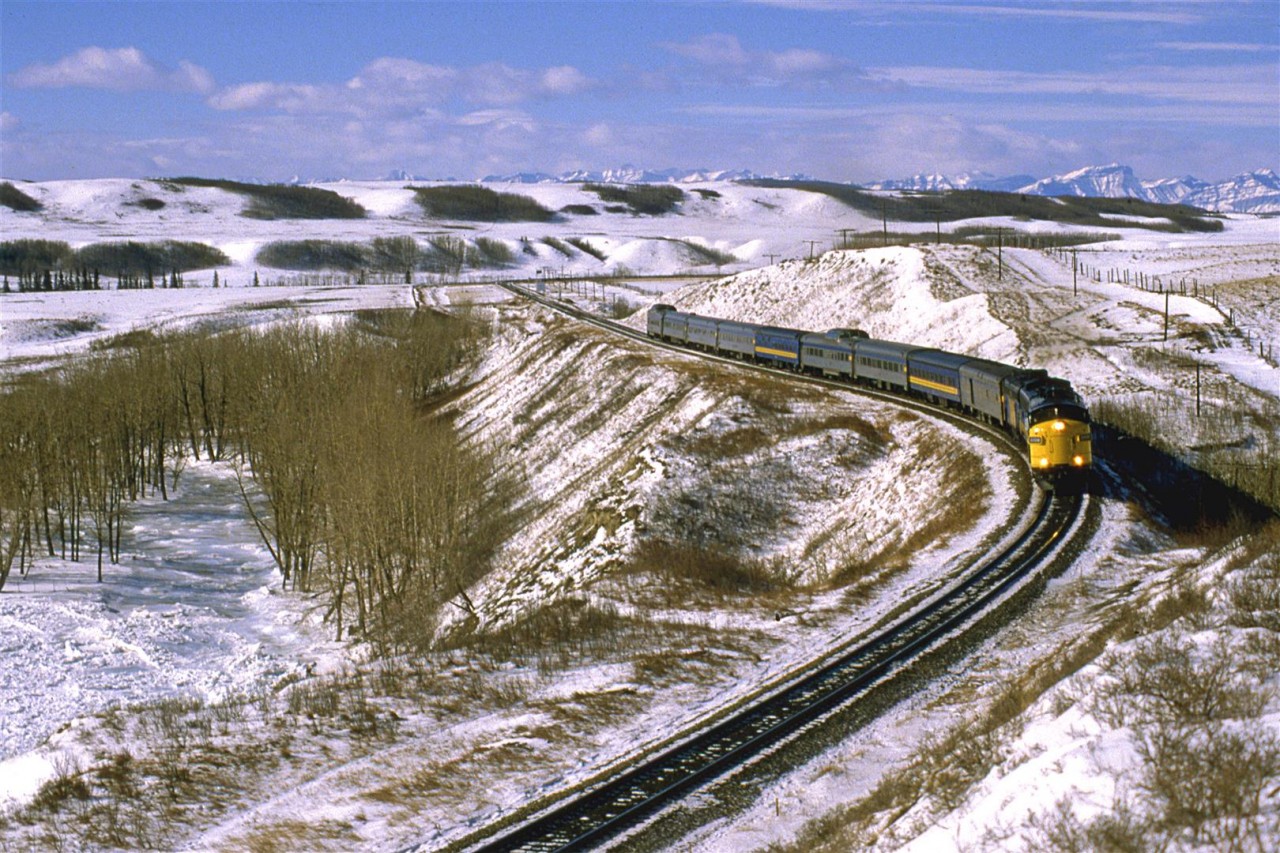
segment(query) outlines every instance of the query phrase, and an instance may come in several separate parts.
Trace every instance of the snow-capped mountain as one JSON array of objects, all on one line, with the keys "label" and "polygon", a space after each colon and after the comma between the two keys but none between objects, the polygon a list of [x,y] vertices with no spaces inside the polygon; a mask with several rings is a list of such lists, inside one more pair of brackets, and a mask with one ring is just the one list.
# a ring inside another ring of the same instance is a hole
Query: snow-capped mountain
[{"label": "snow-capped mountain", "polygon": [[480,183],[560,183],[561,179],[552,174],[548,174],[544,172],[516,172],[509,174],[487,174],[480,179]]},{"label": "snow-capped mountain", "polygon": [[1108,165],[1086,167],[1063,175],[1044,178],[1014,191],[1022,194],[1050,196],[1062,196],[1069,195],[1089,197],[1132,198],[1147,200],[1147,190],[1129,167],[1114,163]]},{"label": "snow-capped mountain", "polygon": [[1280,213],[1280,179],[1272,169],[1257,170],[1212,184],[1190,176],[1153,181],[1139,181],[1129,167],[1115,164],[1105,166],[1088,167],[1064,175],[1047,178],[1016,190],[1020,193],[1055,196],[1068,195],[1106,197],[1130,197],[1158,203],[1178,203],[1220,212],[1249,213]]},{"label": "snow-capped mountain", "polygon": [[[407,182],[423,182],[438,181],[442,179],[438,176],[434,177],[414,173],[406,169],[401,168],[393,170],[379,180]],[[324,182],[334,182],[331,179]]]},{"label": "snow-capped mountain", "polygon": [[[661,170],[644,169],[629,165],[625,165],[619,168],[602,170],[574,170],[555,176],[540,172],[525,172],[501,175],[487,175],[480,182],[510,183],[695,183],[759,179],[763,176],[745,169],[727,170],[670,168]],[[807,179],[802,175],[786,176],[795,180]]]},{"label": "snow-capped mountain", "polygon": [[958,190],[979,190],[1011,192],[1035,180],[1032,175],[1018,175],[1002,178],[984,172],[970,173],[966,172],[951,176],[936,173],[930,174],[919,174],[909,178],[887,180],[864,185],[865,189],[891,191],[935,191]]},{"label": "snow-capped mountain", "polygon": [[1215,184],[1206,184],[1184,197],[1181,202],[1210,210],[1246,213],[1280,213],[1280,177],[1272,169],[1263,169],[1240,175]]},{"label": "snow-capped mountain", "polygon": [[1173,204],[1183,203],[1186,198],[1211,186],[1206,182],[1191,176],[1143,182],[1150,200],[1158,203]]},{"label": "snow-capped mountain", "polygon": [[1092,166],[1038,180],[1026,175],[998,178],[982,173],[962,173],[958,175],[922,174],[903,179],[887,180],[864,185],[867,189],[889,191],[937,191],[970,189],[1013,192],[1027,195],[1132,198],[1163,204],[1183,204],[1223,213],[1280,213],[1280,177],[1271,169],[1256,170],[1213,184],[1191,176],[1147,181],[1140,180],[1129,166],[1114,163],[1103,166]]}]

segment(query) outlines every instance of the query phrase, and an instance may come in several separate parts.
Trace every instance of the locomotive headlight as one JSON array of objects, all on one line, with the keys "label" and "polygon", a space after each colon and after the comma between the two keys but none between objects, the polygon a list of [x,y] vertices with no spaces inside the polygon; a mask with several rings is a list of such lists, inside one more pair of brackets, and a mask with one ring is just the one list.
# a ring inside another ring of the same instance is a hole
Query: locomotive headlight
[{"label": "locomotive headlight", "polygon": [[1039,465],[1043,468],[1047,468],[1049,464],[1049,461],[1047,457],[1042,457],[1039,461]]},{"label": "locomotive headlight", "polygon": [[1082,455],[1075,455],[1072,460],[1073,464],[1076,466],[1082,466],[1084,461]]},{"label": "locomotive headlight", "polygon": [[1059,420],[1055,420],[1052,425],[1053,429],[1058,432],[1065,431],[1066,425],[1063,421]]}]

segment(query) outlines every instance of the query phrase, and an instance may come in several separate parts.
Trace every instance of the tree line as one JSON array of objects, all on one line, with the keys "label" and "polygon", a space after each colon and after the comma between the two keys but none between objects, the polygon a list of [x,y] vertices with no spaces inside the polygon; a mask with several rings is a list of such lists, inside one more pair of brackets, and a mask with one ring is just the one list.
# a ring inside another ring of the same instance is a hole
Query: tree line
[{"label": "tree line", "polygon": [[[130,241],[91,244],[75,250],[67,242],[38,239],[20,239],[0,242],[0,272],[3,276],[3,291],[39,292],[104,289],[103,277],[114,278],[119,289],[183,287],[182,273],[194,270],[228,265],[232,262],[222,251],[205,244],[169,240],[147,243]],[[11,285],[9,276],[16,278]]]},{"label": "tree line", "polygon": [[328,619],[339,636],[358,634],[398,647],[428,644],[439,606],[452,600],[467,608],[465,590],[482,572],[501,537],[511,488],[487,449],[462,442],[447,419],[429,414],[432,403],[448,388],[447,378],[479,342],[476,322],[427,312],[366,312],[328,329],[306,324],[206,335],[130,336],[129,343],[50,373],[20,377],[0,393],[0,590],[14,570],[25,576],[42,556],[94,562],[98,580],[120,557],[128,504],[144,496],[168,497],[188,459],[207,459],[231,465],[236,472],[245,506],[279,570],[283,587],[325,595]]}]

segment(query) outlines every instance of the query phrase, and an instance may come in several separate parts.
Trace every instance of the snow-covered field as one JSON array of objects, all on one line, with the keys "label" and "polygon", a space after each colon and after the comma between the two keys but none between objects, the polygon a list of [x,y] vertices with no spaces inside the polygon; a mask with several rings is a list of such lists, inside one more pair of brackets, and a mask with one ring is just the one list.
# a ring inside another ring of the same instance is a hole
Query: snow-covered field
[{"label": "snow-covered field", "polygon": [[[291,743],[295,764],[265,772],[222,808],[175,831],[164,845],[237,848],[283,835],[296,847],[391,847],[419,840],[438,847],[556,787],[587,779],[599,765],[661,740],[870,625],[905,596],[925,592],[941,573],[1008,532],[1022,505],[1009,458],[953,429],[847,393],[787,390],[582,329],[479,285],[427,288],[419,298],[489,304],[496,342],[454,410],[465,434],[502,444],[526,485],[526,522],[472,598],[494,623],[580,590],[630,613],[647,607],[645,627],[668,646],[672,672],[654,674],[625,651],[476,674],[456,659],[436,662],[435,678],[519,685],[517,703],[480,698],[458,704],[389,703],[402,734],[386,742],[346,742],[331,729]],[[566,223],[485,225],[483,234],[507,240],[584,237],[607,255],[566,257],[542,242],[508,274],[533,276],[541,268],[679,275],[713,272],[673,238],[734,253],[733,276],[672,289],[680,282],[614,282],[605,294],[664,300],[702,313],[810,328],[857,326],[872,334],[1048,368],[1071,379],[1090,401],[1186,398],[1186,380],[1173,355],[1203,362],[1207,399],[1245,398],[1272,430],[1253,445],[1280,447],[1280,374],[1264,344],[1280,338],[1280,220],[1231,216],[1223,233],[1191,235],[1129,230],[1123,240],[1078,251],[1091,267],[1195,282],[1209,294],[1169,297],[1171,337],[1164,341],[1165,296],[1119,282],[1072,276],[1071,256],[1005,248],[1001,271],[992,252],[961,246],[892,247],[808,257],[808,239],[830,244],[838,228],[873,229],[879,225],[821,195],[710,183],[673,217],[607,214]],[[90,566],[45,560],[0,593],[7,663],[0,675],[0,799],[24,803],[72,757],[82,768],[122,747],[145,755],[147,743],[106,723],[124,706],[181,696],[215,704],[228,695],[259,696],[285,683],[364,664],[365,650],[334,645],[307,600],[277,592],[270,561],[244,515],[231,471],[191,464],[171,501],[147,500],[131,512],[123,562],[95,584]],[[97,181],[21,185],[46,205],[39,215],[0,210],[5,238],[36,237],[82,244],[112,240],[186,239],[219,246],[235,263],[218,271],[225,289],[0,295],[0,353],[9,372],[84,353],[93,341],[138,328],[216,327],[414,303],[408,286],[250,288],[257,248],[279,239],[360,240],[446,230],[422,219],[409,191],[391,184],[334,184],[372,212],[366,221],[265,222],[236,216],[243,200],[217,190],[188,189],[155,213],[122,203],[164,191],[145,182]],[[1004,683],[1052,660],[1127,605],[1140,615],[1183,582],[1211,592],[1227,575],[1263,564],[1252,540],[1187,544],[1123,493],[1108,495],[1093,546],[1028,615],[965,664],[828,755],[776,782],[753,807],[689,840],[694,849],[738,849],[805,838],[806,824],[863,795],[908,763],[922,739],[984,709]],[[1109,806],[1138,762],[1133,730],[1101,725],[1085,703],[1066,701],[1100,675],[1090,668],[1031,704],[993,771],[950,808],[923,801],[884,843],[896,846],[921,830],[920,848],[1021,845],[1020,820],[1066,796],[1083,819]],[[616,574],[642,535],[710,531],[760,558],[784,560],[807,591],[777,601],[672,602]],[[741,513],[760,483],[776,489],[801,480],[813,486],[803,509],[782,520]],[[918,542],[940,482],[972,503],[942,542]],[[599,200],[570,185],[513,186],[555,209]],[[823,585],[845,565],[868,565],[869,601]],[[1232,631],[1205,615],[1195,635],[1204,647]],[[1280,732],[1275,698],[1250,724]],[[4,840],[22,847],[34,834],[0,822]],[[436,787],[408,784],[413,768],[431,769]],[[741,441],[751,425],[775,436],[769,442]],[[1138,640],[1113,636],[1111,650],[1122,657]],[[186,275],[188,284],[208,283],[213,271]],[[333,834],[309,834],[295,825],[308,822]],[[261,269],[268,282],[292,274]]]}]

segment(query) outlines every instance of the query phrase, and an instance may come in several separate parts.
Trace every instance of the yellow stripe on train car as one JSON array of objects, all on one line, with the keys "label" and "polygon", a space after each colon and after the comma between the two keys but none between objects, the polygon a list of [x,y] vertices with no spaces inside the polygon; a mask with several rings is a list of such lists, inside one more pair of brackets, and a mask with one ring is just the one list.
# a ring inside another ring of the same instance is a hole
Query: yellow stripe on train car
[{"label": "yellow stripe on train car", "polygon": [[913,376],[909,379],[912,384],[919,385],[929,389],[952,394],[958,394],[958,389],[954,387]]},{"label": "yellow stripe on train car", "polygon": [[788,351],[756,346],[754,351],[758,354],[764,354],[790,358],[797,358],[797,353],[795,352]]}]

